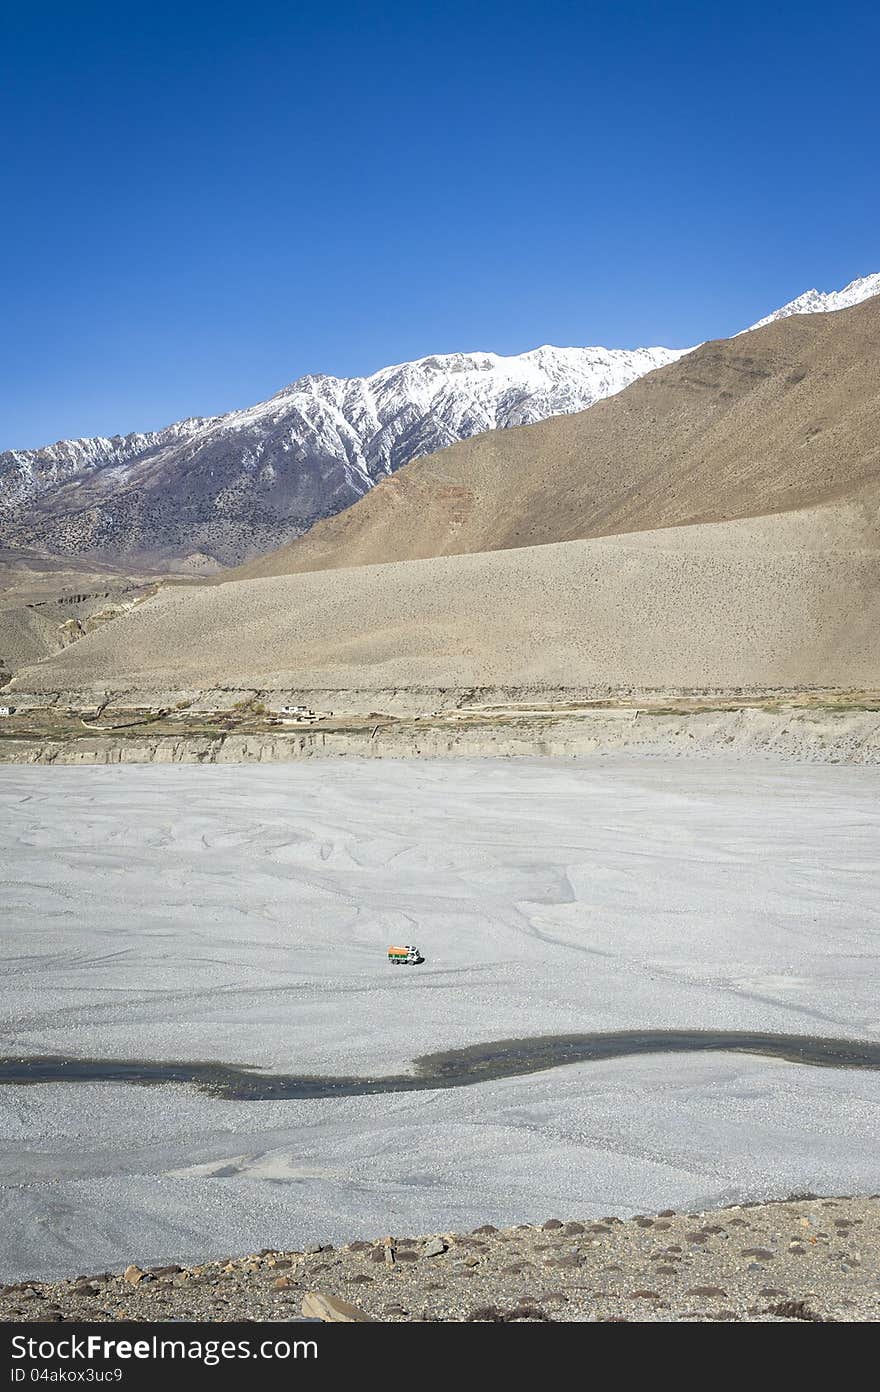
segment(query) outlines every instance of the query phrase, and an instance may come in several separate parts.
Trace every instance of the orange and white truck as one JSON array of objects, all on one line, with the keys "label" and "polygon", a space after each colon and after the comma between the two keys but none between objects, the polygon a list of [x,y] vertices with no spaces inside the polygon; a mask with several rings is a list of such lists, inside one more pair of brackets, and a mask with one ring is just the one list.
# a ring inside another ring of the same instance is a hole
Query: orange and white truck
[{"label": "orange and white truck", "polygon": [[423,963],[424,959],[418,948],[412,945],[404,946],[389,946],[388,951],[388,959],[392,964],[403,965],[413,965]]}]

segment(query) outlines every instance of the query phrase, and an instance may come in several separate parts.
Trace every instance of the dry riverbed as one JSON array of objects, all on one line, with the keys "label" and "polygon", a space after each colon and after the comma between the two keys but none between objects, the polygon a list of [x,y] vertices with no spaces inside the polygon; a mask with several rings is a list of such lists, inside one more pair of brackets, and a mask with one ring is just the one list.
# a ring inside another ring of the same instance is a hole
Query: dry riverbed
[{"label": "dry riverbed", "polygon": [[146,1270],[133,1262],[123,1273],[102,1273],[54,1283],[22,1282],[0,1288],[0,1319],[7,1321],[236,1320],[283,1321],[299,1317],[306,1293],[315,1292],[354,1304],[370,1319],[389,1322],[450,1321],[876,1321],[880,1316],[880,1197],[866,1198],[803,1198],[686,1214],[667,1211],[651,1216],[546,1222],[501,1229],[486,1224],[472,1232],[378,1238],[337,1248],[317,1240],[302,1251],[271,1251],[183,1267],[172,1263]]},{"label": "dry riverbed", "polygon": [[[872,767],[609,760],[342,761],[265,767],[3,768],[0,860],[8,922],[0,971],[0,1055],[11,1061],[0,1095],[0,1280],[54,1280],[80,1272],[212,1261],[228,1253],[473,1228],[568,1216],[694,1211],[797,1193],[864,1194],[877,1190],[880,1070],[849,1065],[879,1044],[877,928],[879,813]],[[425,1057],[514,1041],[625,1033],[651,1038],[651,1052],[572,1059],[549,1048],[540,1070],[471,1079],[467,1086],[405,1087]],[[417,942],[427,960],[417,969],[390,968],[385,950],[393,942]],[[284,1092],[284,1075],[330,1080],[321,1096]],[[803,1053],[826,1037],[850,1041],[821,1067]],[[372,1094],[332,1089],[338,1077],[376,1080]],[[245,1094],[195,1084],[244,1077]]]}]

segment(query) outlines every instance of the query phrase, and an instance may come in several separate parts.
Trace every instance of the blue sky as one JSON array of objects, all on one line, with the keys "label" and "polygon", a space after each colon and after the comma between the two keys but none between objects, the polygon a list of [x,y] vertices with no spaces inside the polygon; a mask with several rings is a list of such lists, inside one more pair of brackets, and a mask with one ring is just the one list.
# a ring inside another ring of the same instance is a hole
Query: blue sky
[{"label": "blue sky", "polygon": [[0,0],[0,255],[3,319],[0,371],[0,448],[33,446],[66,436],[123,432],[253,403],[309,370],[351,375],[427,353],[478,348],[513,354],[541,344],[682,345],[734,331],[807,288],[832,289],[880,267],[880,116],[876,95],[880,8],[874,3],[581,2],[311,3],[91,0]]}]

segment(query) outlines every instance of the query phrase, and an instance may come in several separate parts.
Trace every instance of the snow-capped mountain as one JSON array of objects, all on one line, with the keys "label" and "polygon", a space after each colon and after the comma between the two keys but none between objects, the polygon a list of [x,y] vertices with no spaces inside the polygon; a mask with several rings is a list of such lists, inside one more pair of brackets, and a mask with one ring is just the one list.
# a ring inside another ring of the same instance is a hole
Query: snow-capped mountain
[{"label": "snow-capped mountain", "polygon": [[515,357],[476,352],[434,356],[384,369],[364,379],[307,375],[256,406],[217,417],[191,419],[148,434],[60,442],[45,448],[0,454],[0,538],[8,545],[38,547],[57,554],[182,556],[199,550],[230,564],[261,553],[297,536],[316,520],[350,505],[382,478],[409,461],[479,432],[534,422],[553,414],[577,412],[620,390],[647,371],[677,360],[682,350],[650,348],[633,350],[543,347]]},{"label": "snow-capped mountain", "polygon": [[[231,565],[291,541],[319,519],[353,504],[379,480],[412,460],[481,432],[536,422],[551,415],[578,412],[617,392],[648,371],[676,361],[688,349],[646,348],[634,350],[542,347],[515,357],[468,352],[429,357],[380,370],[368,377],[346,379],[322,375],[304,376],[259,405],[215,417],[187,419],[158,432],[61,442],[39,449],[0,453],[0,544],[58,554],[78,554],[117,560],[123,557],[181,558],[197,551]],[[873,274],[827,295],[813,289],[755,324],[753,329],[792,314],[836,311],[880,293],[880,274]]]},{"label": "snow-capped mountain", "polygon": [[756,329],[775,321],[792,315],[831,312],[851,307],[880,293],[880,272],[851,281],[844,289],[825,293],[812,288],[750,327]]}]

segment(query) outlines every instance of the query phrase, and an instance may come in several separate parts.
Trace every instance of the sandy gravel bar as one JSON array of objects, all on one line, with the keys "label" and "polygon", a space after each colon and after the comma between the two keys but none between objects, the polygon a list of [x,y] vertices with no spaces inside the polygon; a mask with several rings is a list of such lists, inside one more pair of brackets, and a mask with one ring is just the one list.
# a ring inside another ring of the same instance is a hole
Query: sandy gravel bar
[{"label": "sandy gravel bar", "polygon": [[880,1316],[880,1195],[869,1198],[804,1198],[685,1214],[672,1212],[588,1221],[549,1218],[542,1224],[498,1229],[488,1224],[468,1233],[384,1237],[336,1248],[315,1242],[307,1251],[271,1251],[186,1267],[171,1264],[145,1271],[133,1262],[123,1273],[104,1273],[52,1283],[26,1282],[0,1287],[0,1319],[5,1321],[236,1320],[281,1321],[299,1317],[305,1293],[314,1290],[355,1304],[373,1319],[386,1322],[547,1320],[552,1321],[876,1321]]}]

